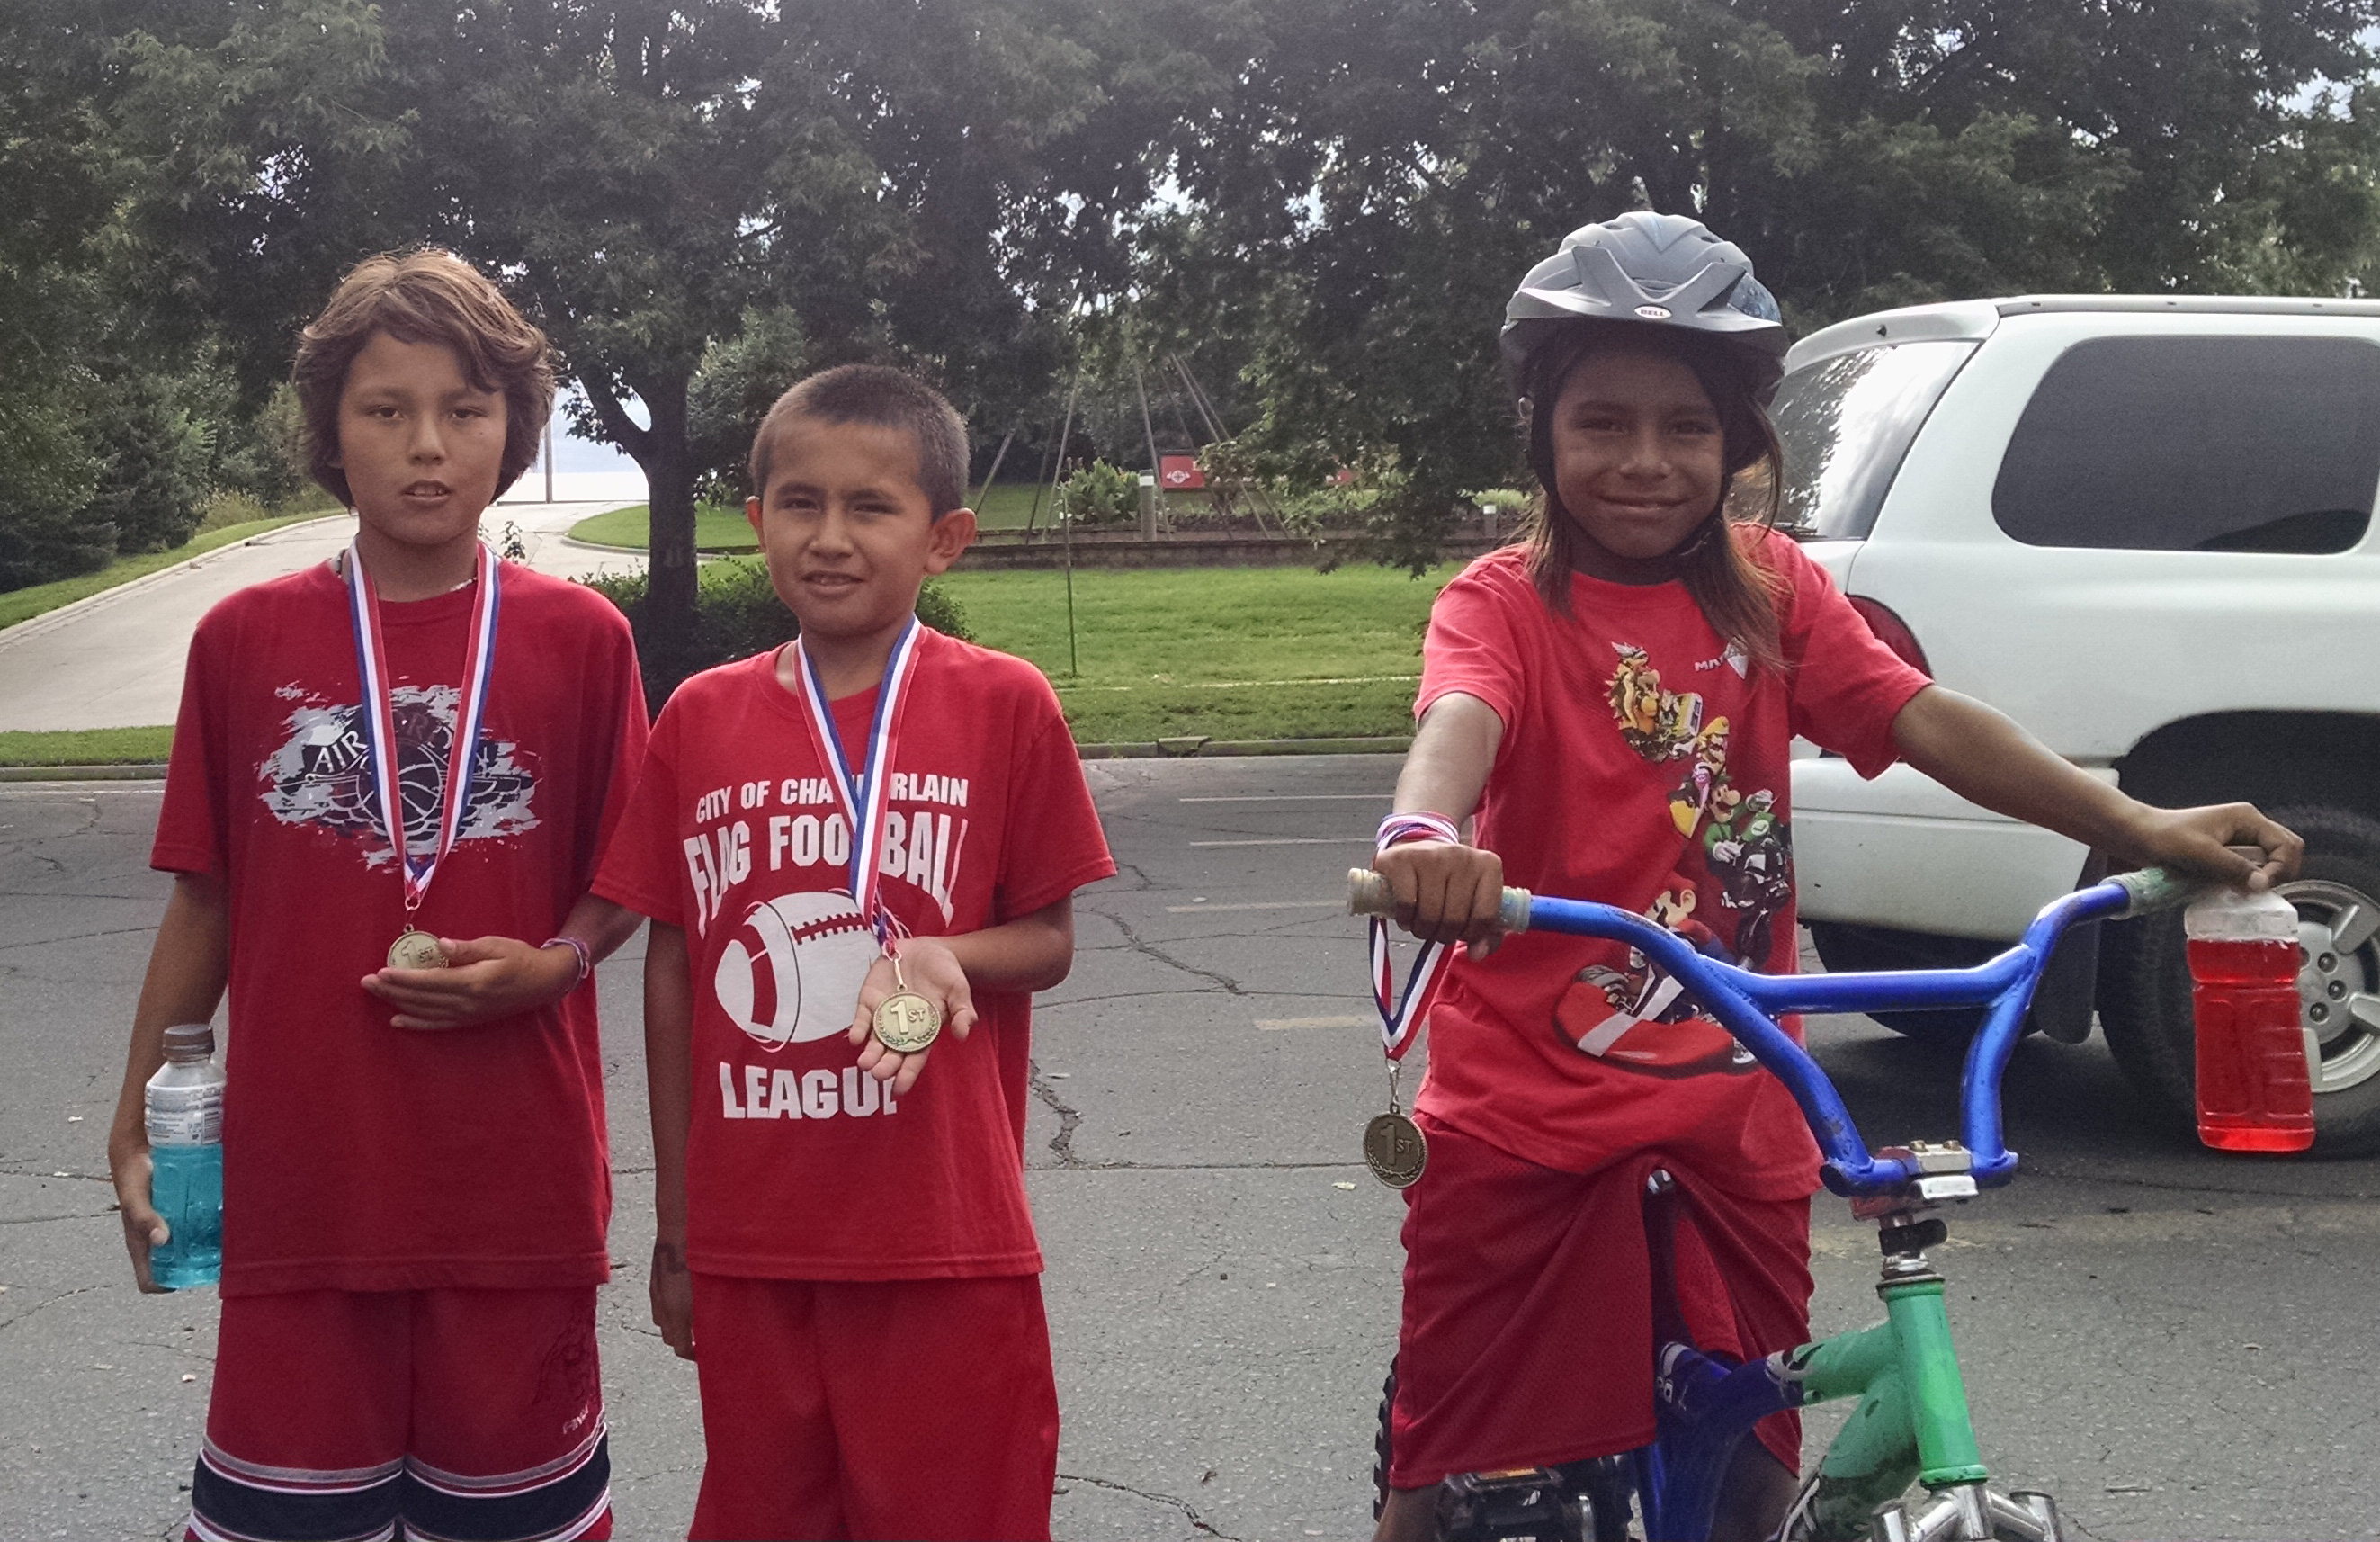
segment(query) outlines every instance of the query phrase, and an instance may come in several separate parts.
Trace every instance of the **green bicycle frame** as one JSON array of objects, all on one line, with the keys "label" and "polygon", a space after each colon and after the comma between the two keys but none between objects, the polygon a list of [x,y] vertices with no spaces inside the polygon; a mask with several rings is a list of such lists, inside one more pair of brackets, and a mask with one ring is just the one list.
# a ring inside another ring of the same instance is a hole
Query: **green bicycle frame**
[{"label": "green bicycle frame", "polygon": [[1818,1537],[1849,1538],[1864,1536],[1874,1510],[1897,1499],[1914,1480],[1929,1489],[1986,1480],[1950,1333],[1941,1279],[1929,1272],[1880,1284],[1888,1317],[1884,1323],[1803,1346],[1788,1359],[1802,1378],[1804,1405],[1854,1396],[1860,1402],[1822,1461],[1818,1488],[1809,1513]]}]

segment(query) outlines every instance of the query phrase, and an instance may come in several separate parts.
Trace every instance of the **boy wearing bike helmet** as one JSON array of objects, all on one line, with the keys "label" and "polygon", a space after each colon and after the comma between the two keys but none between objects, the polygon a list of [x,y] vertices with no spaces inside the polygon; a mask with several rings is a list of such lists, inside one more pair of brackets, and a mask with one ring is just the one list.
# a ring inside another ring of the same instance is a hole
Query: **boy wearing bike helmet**
[{"label": "boy wearing bike helmet", "polygon": [[[1576,231],[1528,273],[1508,307],[1502,342],[1540,489],[1521,543],[1475,561],[1437,600],[1425,649],[1417,731],[1374,865],[1394,887],[1400,922],[1422,939],[1471,945],[1448,964],[1428,1016],[1432,1058],[1415,1113],[1428,1141],[1427,1171],[1407,1193],[1405,1287],[1381,1538],[1432,1537],[1437,1485],[1456,1473],[1560,1464],[1634,1449],[1654,1436],[1655,1291],[1641,1199],[1656,1169],[1672,1173],[1684,1198],[1675,1248],[1675,1309],[1699,1345],[1747,1358],[1793,1347],[1808,1338],[1808,1206],[1819,1156],[1791,1097],[1642,957],[1615,941],[1498,929],[1501,885],[1631,908],[1692,938],[1702,950],[1774,974],[1796,967],[1788,751],[1797,735],[1840,754],[1867,777],[1903,759],[1974,803],[2065,833],[2125,863],[2162,863],[2262,889],[2294,870],[2301,843],[2246,804],[2171,812],[2145,807],[2055,757],[1994,709],[1934,685],[1880,644],[1821,570],[1771,525],[1781,483],[1780,449],[1766,414],[1788,344],[1777,308],[1742,251],[1692,219],[1640,212]],[[1767,1537],[1792,1499],[1800,1448],[1797,1416],[1767,1419],[1729,1471],[1713,1537]],[[1729,494],[1753,467],[1756,506],[1730,515]],[[2261,865],[2226,851],[2234,841],[2262,847]]]}]

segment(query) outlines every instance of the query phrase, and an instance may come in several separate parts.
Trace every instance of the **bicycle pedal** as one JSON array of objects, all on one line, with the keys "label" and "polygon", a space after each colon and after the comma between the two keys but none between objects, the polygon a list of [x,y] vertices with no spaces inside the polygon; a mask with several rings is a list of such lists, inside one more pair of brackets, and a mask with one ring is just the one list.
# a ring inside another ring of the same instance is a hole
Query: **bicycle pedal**
[{"label": "bicycle pedal", "polygon": [[1556,1472],[1542,1467],[1495,1472],[1458,1474],[1442,1480],[1437,1497],[1438,1530],[1442,1542],[1584,1542],[1582,1509],[1575,1494]]}]

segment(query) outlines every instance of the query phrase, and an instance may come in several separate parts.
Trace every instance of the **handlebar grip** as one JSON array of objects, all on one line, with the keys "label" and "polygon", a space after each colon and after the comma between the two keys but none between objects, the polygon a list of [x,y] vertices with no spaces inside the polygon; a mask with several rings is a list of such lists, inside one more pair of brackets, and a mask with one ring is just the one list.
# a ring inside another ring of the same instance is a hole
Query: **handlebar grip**
[{"label": "handlebar grip", "polygon": [[2126,918],[2146,915],[2183,905],[2213,887],[2208,881],[2157,867],[2115,875],[2111,880],[2126,891],[2130,899],[2117,918]]},{"label": "handlebar grip", "polygon": [[[1354,868],[1348,871],[1348,908],[1350,915],[1387,917],[1393,913],[1395,902],[1389,880],[1382,875],[1368,868]],[[1502,890],[1499,912],[1501,929],[1508,933],[1524,932],[1529,929],[1530,892],[1524,889],[1507,887]]]}]

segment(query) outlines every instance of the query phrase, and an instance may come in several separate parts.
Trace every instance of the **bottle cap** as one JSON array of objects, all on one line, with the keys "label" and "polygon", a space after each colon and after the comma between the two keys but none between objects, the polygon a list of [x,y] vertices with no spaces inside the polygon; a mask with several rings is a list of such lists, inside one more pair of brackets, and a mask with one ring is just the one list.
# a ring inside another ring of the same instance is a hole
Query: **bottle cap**
[{"label": "bottle cap", "polygon": [[185,1024],[167,1026],[164,1033],[164,1049],[168,1061],[183,1062],[205,1060],[212,1056],[215,1049],[213,1031],[210,1024]]}]

